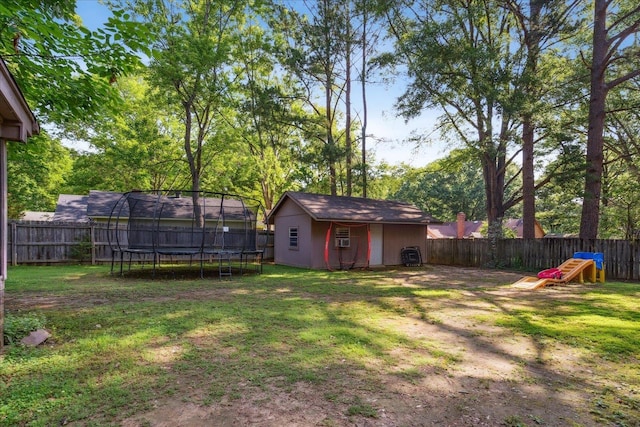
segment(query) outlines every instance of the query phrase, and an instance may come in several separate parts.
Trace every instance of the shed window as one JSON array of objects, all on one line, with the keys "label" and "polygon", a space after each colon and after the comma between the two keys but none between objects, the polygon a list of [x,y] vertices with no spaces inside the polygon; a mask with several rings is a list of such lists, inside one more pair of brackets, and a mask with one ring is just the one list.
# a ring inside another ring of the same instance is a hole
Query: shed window
[{"label": "shed window", "polygon": [[336,227],[335,232],[335,246],[338,247],[346,248],[350,247],[350,227]]},{"label": "shed window", "polygon": [[298,227],[290,227],[289,230],[289,248],[292,249],[297,249],[298,247]]}]

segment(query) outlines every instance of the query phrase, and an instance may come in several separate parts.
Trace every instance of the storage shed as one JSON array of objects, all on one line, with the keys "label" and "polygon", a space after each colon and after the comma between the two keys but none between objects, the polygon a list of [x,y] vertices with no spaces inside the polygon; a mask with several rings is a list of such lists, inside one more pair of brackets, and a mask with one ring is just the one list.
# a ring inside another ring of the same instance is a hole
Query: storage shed
[{"label": "storage shed", "polygon": [[413,205],[408,203],[394,201],[368,199],[357,197],[334,196],[297,192],[286,192],[277,203],[269,215],[269,223],[274,225],[274,260],[276,264],[317,269],[346,269],[351,268],[399,265],[403,263],[401,252],[404,247],[415,247],[424,254],[426,247],[427,224],[437,221]]}]

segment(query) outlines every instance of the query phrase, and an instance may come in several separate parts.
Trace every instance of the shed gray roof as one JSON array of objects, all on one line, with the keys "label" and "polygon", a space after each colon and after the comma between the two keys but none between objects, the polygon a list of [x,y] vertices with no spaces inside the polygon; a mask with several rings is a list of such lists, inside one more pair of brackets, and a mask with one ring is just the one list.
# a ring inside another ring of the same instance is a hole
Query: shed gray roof
[{"label": "shed gray roof", "polygon": [[370,223],[422,224],[426,224],[438,221],[415,206],[409,203],[396,201],[368,199],[357,197],[335,196],[298,192],[286,192],[277,203],[270,214],[270,217],[274,217],[284,202],[288,199],[295,203],[312,218],[317,221],[365,222]]}]

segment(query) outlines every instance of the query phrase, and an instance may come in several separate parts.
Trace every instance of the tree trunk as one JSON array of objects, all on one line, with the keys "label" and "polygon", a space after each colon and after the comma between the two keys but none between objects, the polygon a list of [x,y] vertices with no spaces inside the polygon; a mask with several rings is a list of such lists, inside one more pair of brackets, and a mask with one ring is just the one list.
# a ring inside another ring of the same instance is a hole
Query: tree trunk
[{"label": "tree trunk", "polygon": [[[523,238],[528,239],[535,238],[535,185],[534,162],[535,127],[532,115],[529,109],[523,116],[522,145],[523,145],[522,158],[523,200]],[[543,3],[539,0],[529,0],[529,29],[523,21],[525,35],[524,40],[527,50],[527,58],[524,71],[525,79],[535,82],[536,78],[540,47],[540,12]],[[526,95],[530,100],[529,102],[534,103],[538,92],[536,83],[527,83],[525,87]]]},{"label": "tree trunk", "polygon": [[523,238],[530,239],[535,238],[535,188],[534,165],[534,128],[530,117],[525,117],[523,124],[523,142],[522,163],[523,195]]},{"label": "tree trunk", "polygon": [[504,183],[503,172],[500,171],[499,159],[484,153],[482,160],[483,175],[485,183],[486,207],[487,218],[489,225],[496,223],[501,223],[504,215],[503,200],[503,191]]},{"label": "tree trunk", "polygon": [[192,110],[190,102],[184,102],[183,104],[185,115],[184,148],[188,163],[191,176],[191,185],[194,214],[194,218],[198,226],[202,226],[204,223],[199,201],[200,181],[200,170],[197,157],[193,155],[191,138],[193,121],[192,123]]},{"label": "tree trunk", "polygon": [[366,0],[363,10],[362,35],[362,61],[361,80],[362,100],[363,106],[361,136],[362,140],[362,194],[363,198],[367,198],[367,173],[366,150],[366,139],[367,117],[366,79],[367,75],[367,23],[368,19],[367,12]]},{"label": "tree trunk", "polygon": [[346,20],[346,33],[345,56],[345,72],[346,76],[345,87],[345,128],[346,163],[346,196],[352,196],[352,157],[351,116],[351,51],[352,47],[351,40],[351,33],[349,0],[347,3],[347,11],[345,16]]},{"label": "tree trunk", "polygon": [[332,117],[332,90],[330,77],[328,77],[325,89],[326,117],[326,129],[327,159],[329,167],[330,183],[331,196],[337,196],[337,190],[336,157],[336,146],[332,130],[332,126],[333,122]]},{"label": "tree trunk", "polygon": [[587,137],[586,170],[580,230],[580,239],[596,239],[598,234],[603,167],[603,141],[607,88],[605,80],[605,73],[607,65],[608,42],[606,25],[607,5],[606,0],[595,0],[593,39],[593,56],[591,70],[591,90],[588,119],[589,126]]}]

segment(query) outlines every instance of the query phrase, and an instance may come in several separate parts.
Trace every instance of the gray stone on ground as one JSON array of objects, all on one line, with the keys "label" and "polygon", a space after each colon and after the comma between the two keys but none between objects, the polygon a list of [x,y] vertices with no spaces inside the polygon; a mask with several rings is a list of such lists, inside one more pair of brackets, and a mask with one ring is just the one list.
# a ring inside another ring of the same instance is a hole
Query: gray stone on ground
[{"label": "gray stone on ground", "polygon": [[31,332],[30,335],[22,339],[21,343],[26,346],[31,346],[35,347],[41,344],[48,339],[51,335],[49,332],[43,329],[38,329],[38,330]]}]

